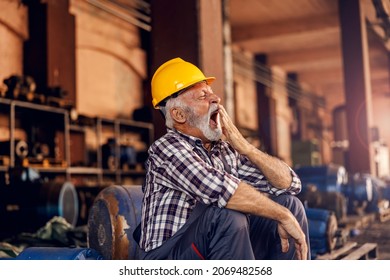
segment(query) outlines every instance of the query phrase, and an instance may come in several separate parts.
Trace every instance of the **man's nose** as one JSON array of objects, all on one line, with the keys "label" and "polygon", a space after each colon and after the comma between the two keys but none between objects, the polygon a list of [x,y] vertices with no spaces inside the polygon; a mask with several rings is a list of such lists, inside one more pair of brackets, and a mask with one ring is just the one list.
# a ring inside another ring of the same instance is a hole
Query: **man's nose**
[{"label": "man's nose", "polygon": [[211,103],[215,103],[219,104],[221,100],[221,98],[216,95],[217,94],[211,93],[210,98]]}]

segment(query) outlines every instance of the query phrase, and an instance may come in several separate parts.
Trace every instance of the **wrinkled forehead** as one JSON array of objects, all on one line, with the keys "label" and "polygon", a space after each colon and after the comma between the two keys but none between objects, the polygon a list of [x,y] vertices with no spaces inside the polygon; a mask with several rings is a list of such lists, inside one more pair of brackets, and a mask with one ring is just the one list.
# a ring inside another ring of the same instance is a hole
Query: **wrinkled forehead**
[{"label": "wrinkled forehead", "polygon": [[186,89],[181,95],[182,96],[193,96],[198,93],[205,89],[209,91],[211,91],[211,87],[208,85],[206,81],[201,81]]}]

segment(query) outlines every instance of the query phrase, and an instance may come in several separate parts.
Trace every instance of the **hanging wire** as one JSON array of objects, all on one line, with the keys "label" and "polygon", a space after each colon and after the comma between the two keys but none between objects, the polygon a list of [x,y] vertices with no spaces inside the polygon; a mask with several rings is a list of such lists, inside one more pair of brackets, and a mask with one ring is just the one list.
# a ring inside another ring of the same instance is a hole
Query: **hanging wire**
[{"label": "hanging wire", "polygon": [[150,12],[151,14],[150,4],[143,0],[126,0],[128,1],[120,0],[85,0],[90,4],[105,11],[106,12],[147,31],[151,31],[151,19]]},{"label": "hanging wire", "polygon": [[145,22],[150,23],[151,19],[150,15],[151,13],[151,9],[150,4],[142,0],[128,0],[124,1],[116,0],[110,0],[108,1],[126,10],[130,13],[132,14],[139,19],[144,21]]},{"label": "hanging wire", "polygon": [[234,52],[233,54],[234,70],[235,72],[247,77],[269,88],[273,88],[276,86],[281,86],[286,87],[290,98],[294,99],[298,101],[304,99],[306,99],[320,107],[325,107],[325,100],[311,92],[303,90],[300,84],[290,78],[281,77],[280,75],[273,74],[271,68],[265,65],[255,61],[247,57],[243,54],[238,52]]}]

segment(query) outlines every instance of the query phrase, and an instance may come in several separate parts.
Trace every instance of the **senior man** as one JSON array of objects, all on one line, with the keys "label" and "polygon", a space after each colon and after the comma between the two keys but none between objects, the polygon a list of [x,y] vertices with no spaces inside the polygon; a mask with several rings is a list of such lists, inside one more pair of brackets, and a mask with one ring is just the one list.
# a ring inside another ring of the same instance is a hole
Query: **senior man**
[{"label": "senior man", "polygon": [[289,166],[277,158],[264,153],[253,146],[242,136],[220,103],[220,98],[214,94],[210,85],[216,78],[206,77],[198,67],[180,58],[173,58],[159,67],[152,78],[152,102],[154,107],[162,112],[166,121],[167,133],[151,145],[146,166],[146,178],[143,187],[144,195],[142,209],[140,245],[141,259],[310,259],[307,218],[302,204],[294,195],[301,191],[301,181]]}]

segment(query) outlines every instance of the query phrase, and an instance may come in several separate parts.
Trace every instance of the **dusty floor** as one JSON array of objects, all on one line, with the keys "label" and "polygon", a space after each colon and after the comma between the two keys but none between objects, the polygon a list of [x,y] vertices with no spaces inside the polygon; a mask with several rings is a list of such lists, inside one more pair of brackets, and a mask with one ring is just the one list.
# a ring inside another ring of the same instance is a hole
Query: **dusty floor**
[{"label": "dusty floor", "polygon": [[363,244],[368,242],[373,243],[378,243],[377,255],[377,259],[384,260],[390,260],[390,219],[386,220],[388,221],[381,222],[377,219],[366,226],[358,229],[357,230],[357,235],[349,238],[349,240],[358,242],[358,244]]}]

